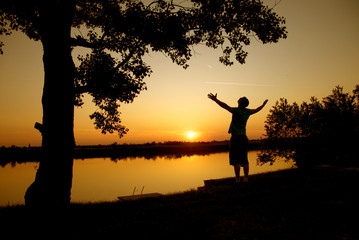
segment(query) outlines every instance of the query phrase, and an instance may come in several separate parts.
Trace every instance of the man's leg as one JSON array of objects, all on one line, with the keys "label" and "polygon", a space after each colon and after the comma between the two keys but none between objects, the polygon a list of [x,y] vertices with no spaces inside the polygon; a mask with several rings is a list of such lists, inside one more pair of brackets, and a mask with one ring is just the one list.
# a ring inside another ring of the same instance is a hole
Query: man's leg
[{"label": "man's leg", "polygon": [[236,182],[240,182],[240,165],[238,164],[236,165],[234,165],[234,169],[236,178]]},{"label": "man's leg", "polygon": [[243,167],[244,171],[244,182],[248,182],[249,168],[249,164],[245,164]]}]

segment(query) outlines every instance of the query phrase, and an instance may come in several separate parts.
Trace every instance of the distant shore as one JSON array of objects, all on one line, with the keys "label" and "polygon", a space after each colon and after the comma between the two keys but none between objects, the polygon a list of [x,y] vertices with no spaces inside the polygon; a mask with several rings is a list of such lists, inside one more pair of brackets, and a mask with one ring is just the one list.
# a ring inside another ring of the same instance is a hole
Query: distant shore
[{"label": "distant shore", "polygon": [[[196,142],[179,142],[174,142],[155,143],[137,144],[122,144],[83,146],[76,146],[74,149],[74,159],[94,158],[103,157],[108,157],[116,159],[121,159],[129,157],[143,157],[154,158],[157,156],[163,156],[170,155],[174,157],[180,157],[188,155],[205,155],[213,153],[225,152],[229,150],[229,141]],[[41,156],[41,147],[0,147],[0,165],[4,166],[9,163],[34,162],[38,162]],[[264,148],[263,140],[249,140],[249,150],[258,150]],[[59,151],[61,151],[61,146],[59,146]]]}]

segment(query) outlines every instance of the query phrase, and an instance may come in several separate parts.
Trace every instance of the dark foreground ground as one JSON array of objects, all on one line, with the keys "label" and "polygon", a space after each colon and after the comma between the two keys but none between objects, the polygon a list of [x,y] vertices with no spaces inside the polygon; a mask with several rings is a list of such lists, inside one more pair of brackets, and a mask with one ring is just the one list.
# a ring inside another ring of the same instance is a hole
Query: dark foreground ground
[{"label": "dark foreground ground", "polygon": [[214,182],[208,187],[200,191],[195,191],[149,199],[144,199],[135,201],[80,205],[74,204],[64,209],[46,209],[38,210],[28,209],[22,206],[0,209],[0,226],[2,239],[359,239],[359,197],[358,193],[359,173],[356,169],[348,169],[326,168],[321,167],[304,172],[296,169],[252,176],[249,183],[237,185],[230,179]]}]

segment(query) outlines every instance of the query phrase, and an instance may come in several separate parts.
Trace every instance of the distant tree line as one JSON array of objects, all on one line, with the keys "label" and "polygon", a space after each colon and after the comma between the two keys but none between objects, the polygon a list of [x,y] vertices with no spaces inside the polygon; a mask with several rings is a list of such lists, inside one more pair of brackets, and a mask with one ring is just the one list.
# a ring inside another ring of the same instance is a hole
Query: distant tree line
[{"label": "distant tree line", "polygon": [[[74,159],[84,159],[93,158],[108,157],[115,161],[128,158],[143,157],[147,159],[155,159],[158,157],[162,157],[171,159],[185,156],[200,155],[205,155],[229,151],[229,142],[227,139],[226,141],[196,142],[173,141],[161,142],[154,142],[142,144],[118,144],[104,145],[82,146],[78,146],[74,148]],[[3,146],[4,147],[0,147],[0,166],[3,167],[10,163],[14,168],[17,163],[30,162],[38,162],[41,155],[41,147],[20,147],[12,146],[7,148]],[[263,140],[249,140],[249,150],[258,150],[263,148]]]},{"label": "distant tree line", "polygon": [[338,86],[333,89],[331,94],[320,101],[315,97],[312,97],[309,102],[304,102],[300,105],[295,102],[291,104],[283,97],[272,107],[265,123],[266,135],[268,138],[266,142],[268,150],[262,151],[258,158],[258,162],[262,164],[267,163],[272,163],[279,158],[283,158],[287,160],[294,160],[299,167],[306,167],[319,164],[348,165],[358,165],[359,127],[359,85],[358,84],[350,94],[343,91],[343,87]]}]

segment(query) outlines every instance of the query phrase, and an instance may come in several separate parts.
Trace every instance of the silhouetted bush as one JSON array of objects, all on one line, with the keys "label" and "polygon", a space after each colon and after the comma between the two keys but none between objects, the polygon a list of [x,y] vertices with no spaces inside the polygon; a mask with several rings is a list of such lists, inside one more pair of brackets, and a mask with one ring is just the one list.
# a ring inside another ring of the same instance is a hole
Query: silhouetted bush
[{"label": "silhouetted bush", "polygon": [[339,86],[333,89],[332,94],[324,98],[321,102],[313,96],[308,103],[304,101],[300,106],[296,102],[289,104],[286,98],[281,98],[270,111],[265,124],[266,134],[268,138],[267,143],[269,150],[262,151],[258,158],[258,162],[262,164],[267,163],[273,163],[277,158],[293,159],[299,167],[311,166],[317,164],[351,165],[358,164],[359,128],[359,85],[356,86],[352,94],[343,92],[343,88]]}]

